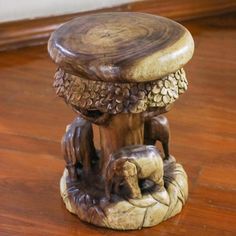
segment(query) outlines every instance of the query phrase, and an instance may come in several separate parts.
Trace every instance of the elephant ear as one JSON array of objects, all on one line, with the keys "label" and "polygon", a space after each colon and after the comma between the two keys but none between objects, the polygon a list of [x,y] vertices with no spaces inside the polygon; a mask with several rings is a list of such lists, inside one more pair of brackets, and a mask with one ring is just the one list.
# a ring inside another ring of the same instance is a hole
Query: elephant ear
[{"label": "elephant ear", "polygon": [[125,163],[127,162],[127,158],[122,157],[118,159],[115,161],[114,160],[113,170],[114,174],[119,175],[117,176],[121,176],[123,175]]},{"label": "elephant ear", "polygon": [[124,175],[128,177],[129,176],[133,176],[137,175],[137,169],[135,164],[128,161],[126,161],[123,165],[123,171]]}]

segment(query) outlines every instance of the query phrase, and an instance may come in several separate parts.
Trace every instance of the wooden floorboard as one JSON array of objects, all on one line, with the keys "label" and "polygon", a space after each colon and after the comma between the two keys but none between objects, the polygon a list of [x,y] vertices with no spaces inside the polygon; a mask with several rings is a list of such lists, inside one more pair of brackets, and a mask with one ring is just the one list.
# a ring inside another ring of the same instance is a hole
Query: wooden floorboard
[{"label": "wooden floorboard", "polygon": [[[235,25],[236,15],[232,13],[226,15],[185,22],[184,25],[192,32],[196,45],[195,55],[190,63],[186,66],[186,70],[189,82],[189,90],[176,103],[175,107],[168,114],[172,132],[171,153],[184,165],[189,177],[189,199],[181,214],[155,227],[131,232],[120,232],[98,228],[81,222],[74,216],[67,212],[59,195],[59,180],[64,167],[64,162],[60,152],[60,140],[66,125],[74,119],[75,115],[61,100],[57,98],[52,87],[53,75],[56,68],[49,58],[45,46],[35,47],[0,53],[0,236],[41,236],[105,235],[141,236],[150,235],[236,235],[236,101],[236,29]],[[98,143],[98,133],[94,132],[97,145]]]}]

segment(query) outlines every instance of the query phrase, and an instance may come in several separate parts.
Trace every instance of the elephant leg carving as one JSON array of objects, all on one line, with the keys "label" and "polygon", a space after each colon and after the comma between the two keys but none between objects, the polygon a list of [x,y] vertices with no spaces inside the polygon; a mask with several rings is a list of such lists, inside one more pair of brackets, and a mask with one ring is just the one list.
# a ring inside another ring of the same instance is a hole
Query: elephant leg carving
[{"label": "elephant leg carving", "polygon": [[162,142],[162,145],[164,153],[165,158],[163,159],[167,160],[165,159],[169,159],[170,155],[169,150],[169,137],[166,141]]},{"label": "elephant leg carving", "polygon": [[77,163],[77,159],[75,154],[74,143],[73,133],[69,132],[68,129],[67,130],[61,141],[62,147],[63,156],[66,163],[66,167],[68,171],[70,179],[75,182],[78,178],[76,168]]},{"label": "elephant leg carving", "polygon": [[81,160],[83,167],[83,171],[84,175],[88,175],[91,170],[93,164],[97,162],[98,158],[94,144],[93,139],[93,133],[92,126],[90,122],[86,121],[86,122],[82,127],[78,127],[77,129],[78,131],[77,133],[76,142],[75,142],[78,147],[77,149],[78,151],[78,159]]},{"label": "elephant leg carving", "polygon": [[77,167],[83,168],[83,174],[86,175],[91,171],[91,166],[92,162],[97,160],[96,152],[93,141],[93,134],[92,127],[91,123],[87,121],[80,117],[77,117],[71,124],[67,126],[66,132],[62,139],[62,149],[64,158],[66,163],[66,167],[69,173],[69,177],[74,181],[78,180]]},{"label": "elephant leg carving", "polygon": [[168,121],[166,117],[162,115],[157,115],[159,116],[154,116],[145,120],[144,133],[144,140],[145,144],[150,145],[155,145],[156,141],[160,141],[161,142],[164,154],[164,158],[165,160],[169,159],[170,155],[169,150],[169,146],[170,132],[169,125]]}]

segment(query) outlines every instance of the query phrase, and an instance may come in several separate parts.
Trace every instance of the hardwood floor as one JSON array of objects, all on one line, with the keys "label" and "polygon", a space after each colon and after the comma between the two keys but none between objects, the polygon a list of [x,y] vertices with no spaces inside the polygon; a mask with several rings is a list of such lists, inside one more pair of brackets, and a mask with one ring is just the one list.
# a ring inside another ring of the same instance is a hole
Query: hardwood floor
[{"label": "hardwood floor", "polygon": [[[64,166],[64,162],[60,152],[60,140],[66,126],[76,115],[56,96],[52,86],[53,76],[56,68],[48,57],[45,46],[34,47],[8,52],[0,53],[0,223],[0,236],[21,236],[32,235],[36,236],[55,235],[61,236],[68,235],[137,235],[236,235],[236,96],[236,13],[226,15],[187,22],[182,23],[192,32],[196,45],[195,54],[191,62],[185,67],[190,85],[188,90],[176,103],[175,107],[168,114],[172,132],[171,153],[184,165],[189,177],[189,199],[181,214],[155,227],[138,231],[120,232],[99,228],[83,223],[65,209],[59,193],[59,182]],[[98,133],[95,139],[98,145]]]}]

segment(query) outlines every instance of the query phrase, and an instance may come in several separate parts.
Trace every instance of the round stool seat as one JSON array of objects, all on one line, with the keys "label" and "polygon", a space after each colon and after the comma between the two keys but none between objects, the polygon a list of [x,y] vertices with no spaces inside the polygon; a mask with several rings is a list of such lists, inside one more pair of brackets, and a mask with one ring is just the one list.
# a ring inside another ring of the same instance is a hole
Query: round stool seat
[{"label": "round stool seat", "polygon": [[67,73],[81,77],[90,80],[94,80],[125,83],[130,82],[144,82],[156,80],[177,71],[191,59],[194,48],[193,40],[188,30],[179,24],[167,18],[141,13],[134,13],[122,12],[116,13],[107,13],[82,16],[75,19],[63,25],[51,35],[48,46],[50,55],[57,65]]}]

